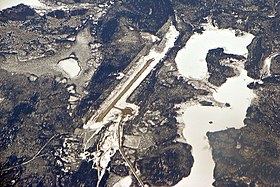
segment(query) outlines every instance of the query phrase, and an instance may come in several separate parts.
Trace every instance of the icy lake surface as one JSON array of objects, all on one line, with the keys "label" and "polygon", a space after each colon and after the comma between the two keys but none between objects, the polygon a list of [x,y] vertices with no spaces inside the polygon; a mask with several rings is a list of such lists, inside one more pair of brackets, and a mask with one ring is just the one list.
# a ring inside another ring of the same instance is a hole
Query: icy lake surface
[{"label": "icy lake surface", "polygon": [[[217,89],[213,96],[216,101],[223,103],[229,103],[231,107],[222,107],[224,108],[198,105],[189,106],[183,104],[181,108],[183,112],[181,117],[185,125],[183,134],[189,144],[191,144],[193,148],[192,152],[195,161],[189,177],[185,178],[176,185],[176,187],[184,187],[188,186],[205,187],[211,186],[214,181],[213,177],[214,163],[206,134],[209,130],[211,132],[223,130],[230,127],[239,128],[243,126],[243,121],[245,117],[247,109],[254,97],[253,91],[247,88],[247,84],[253,81],[251,78],[247,77],[247,73],[241,65],[238,76],[228,79],[227,82]],[[184,77],[202,80],[206,80],[207,76],[207,66],[205,60],[208,50],[219,47],[223,47],[227,53],[242,55],[246,57],[248,52],[246,48],[250,43],[254,36],[245,32],[243,36],[236,37],[234,31],[227,29],[219,29],[209,26],[207,26],[202,34],[194,34],[186,44],[186,46],[178,52],[176,59],[179,71]]]},{"label": "icy lake surface", "polygon": [[58,64],[58,66],[66,72],[70,78],[74,78],[74,77],[78,76],[81,70],[81,68],[78,63],[78,61],[72,58],[67,58],[69,59],[61,60]]},{"label": "icy lake surface", "polygon": [[12,7],[13,6],[15,6],[22,3],[23,4],[28,5],[35,8],[37,7],[41,7],[45,6],[41,3],[40,2],[39,0],[1,0],[0,3],[0,10],[1,10]]},{"label": "icy lake surface", "polygon": [[235,35],[235,31],[228,29],[219,29],[210,25],[205,25],[205,31],[201,34],[196,33],[188,40],[184,48],[181,49],[178,53],[175,60],[177,64],[179,72],[188,78],[201,79],[205,78],[207,74],[207,66],[205,61],[206,55],[209,49],[212,49],[220,47],[224,48],[224,52],[227,53],[242,55],[246,56],[248,52],[246,46],[249,45],[254,36],[245,32],[243,36],[237,37]]}]

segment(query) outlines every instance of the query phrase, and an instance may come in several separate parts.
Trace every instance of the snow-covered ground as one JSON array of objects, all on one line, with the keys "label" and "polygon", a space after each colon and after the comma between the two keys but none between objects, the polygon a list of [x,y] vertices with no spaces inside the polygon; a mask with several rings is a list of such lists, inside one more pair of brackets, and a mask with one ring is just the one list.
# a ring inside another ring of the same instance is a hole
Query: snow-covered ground
[{"label": "snow-covered ground", "polygon": [[35,8],[43,8],[46,6],[43,4],[38,0],[1,0],[0,5],[0,10],[1,10],[12,7],[13,6],[15,6],[22,3],[23,4],[28,5]]},{"label": "snow-covered ground", "polygon": [[113,187],[130,187],[131,183],[132,185],[132,180],[130,176],[126,176],[128,177],[125,177],[115,184]]},{"label": "snow-covered ground", "polygon": [[68,59],[61,60],[58,64],[59,67],[64,71],[66,72],[69,77],[69,78],[73,78],[78,76],[81,70],[81,66],[80,68],[78,61],[73,58],[66,58]]},{"label": "snow-covered ground", "polygon": [[266,58],[264,61],[263,67],[261,71],[262,77],[263,78],[270,76],[271,76],[270,68],[271,64],[271,60],[278,55],[280,54],[276,53],[274,54],[273,54]]},{"label": "snow-covered ground", "polygon": [[[189,177],[185,178],[176,185],[176,187],[194,186],[199,187],[205,187],[212,186],[213,178],[214,163],[212,159],[211,151],[206,134],[208,131],[212,132],[222,130],[233,127],[238,128],[244,126],[243,121],[245,117],[247,109],[254,97],[253,91],[247,88],[247,84],[253,81],[251,78],[247,77],[247,72],[242,68],[244,62],[240,61],[238,65],[239,76],[228,79],[227,82],[217,89],[213,94],[214,99],[220,103],[224,103],[224,107],[212,106],[202,106],[198,104],[194,104],[190,107],[190,103],[182,104],[178,120],[185,123],[185,127],[183,130],[183,134],[189,144],[193,146],[192,153],[194,157],[194,164]],[[241,37],[237,37],[234,35],[234,31],[227,29],[219,29],[207,26],[203,34],[196,34],[188,41],[186,45],[178,54],[176,60],[180,73],[186,77],[205,80],[207,76],[207,67],[205,59],[208,51],[210,49],[221,47],[225,48],[225,52],[235,54],[244,55],[246,58],[247,51],[246,46],[250,44],[251,40],[253,39],[253,35],[246,33]],[[229,103],[231,107],[225,107],[225,103]]]}]

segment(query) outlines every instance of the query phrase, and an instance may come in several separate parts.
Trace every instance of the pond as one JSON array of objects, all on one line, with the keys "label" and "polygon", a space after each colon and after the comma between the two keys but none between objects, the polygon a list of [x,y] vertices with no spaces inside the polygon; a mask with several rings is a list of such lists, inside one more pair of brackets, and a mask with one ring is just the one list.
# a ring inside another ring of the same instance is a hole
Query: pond
[{"label": "pond", "polygon": [[73,78],[78,76],[81,70],[81,66],[80,68],[78,61],[76,59],[72,58],[69,58],[59,61],[58,66],[70,77],[68,78]]}]

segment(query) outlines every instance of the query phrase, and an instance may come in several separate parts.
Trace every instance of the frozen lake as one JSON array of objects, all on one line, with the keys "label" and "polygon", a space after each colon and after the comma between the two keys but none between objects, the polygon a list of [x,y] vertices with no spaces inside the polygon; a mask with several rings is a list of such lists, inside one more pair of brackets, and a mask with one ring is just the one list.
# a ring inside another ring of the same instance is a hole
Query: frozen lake
[{"label": "frozen lake", "polygon": [[12,7],[13,6],[15,6],[22,3],[23,4],[28,5],[35,8],[40,7],[44,7],[44,4],[40,3],[40,1],[38,0],[1,0],[0,5],[0,10],[1,10]]},{"label": "frozen lake", "polygon": [[73,78],[78,76],[81,70],[81,66],[80,68],[78,61],[73,58],[69,58],[67,59],[61,60],[58,64],[59,67],[63,70],[64,70],[65,74],[66,72],[67,74],[70,78]]},{"label": "frozen lake", "polygon": [[[192,153],[194,157],[194,164],[190,176],[185,178],[176,185],[176,187],[194,186],[199,187],[206,187],[211,186],[214,181],[213,177],[214,163],[212,159],[211,151],[206,134],[208,132],[218,131],[233,127],[235,128],[239,128],[243,126],[243,121],[245,117],[247,109],[254,97],[253,91],[247,88],[247,84],[253,81],[251,78],[247,77],[247,72],[244,70],[242,62],[240,62],[239,71],[240,75],[229,79],[221,87],[217,88],[213,96],[216,101],[223,103],[229,103],[231,107],[219,107],[195,105],[181,105],[182,114],[181,118],[185,124],[183,134],[189,144],[193,146]],[[246,48],[250,43],[254,36],[247,33],[240,37],[236,37],[234,31],[227,29],[218,29],[207,25],[203,34],[194,34],[186,44],[186,46],[178,52],[176,59],[179,71],[184,77],[202,80],[206,80],[207,76],[207,66],[205,60],[208,50],[219,47],[223,47],[226,53],[229,53],[247,56],[248,52]]]},{"label": "frozen lake", "polygon": [[206,78],[207,74],[207,65],[205,61],[206,55],[209,49],[212,49],[220,47],[224,48],[224,52],[227,53],[242,55],[246,56],[248,52],[246,47],[252,40],[254,36],[245,32],[243,36],[237,37],[235,35],[235,31],[228,29],[219,29],[208,24],[204,25],[205,31],[201,34],[196,33],[189,39],[184,47],[178,53],[175,59],[178,67],[179,72],[183,75],[189,78],[198,79],[202,79]]}]

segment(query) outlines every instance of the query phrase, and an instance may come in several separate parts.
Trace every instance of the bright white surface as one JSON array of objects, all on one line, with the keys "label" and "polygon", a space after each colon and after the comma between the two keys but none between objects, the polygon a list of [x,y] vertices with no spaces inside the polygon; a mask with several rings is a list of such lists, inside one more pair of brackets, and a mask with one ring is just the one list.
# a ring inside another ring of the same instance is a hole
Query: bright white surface
[{"label": "bright white surface", "polygon": [[[212,186],[213,178],[214,161],[213,163],[211,152],[206,135],[208,131],[212,132],[222,130],[233,127],[240,128],[243,126],[243,121],[245,117],[247,108],[249,106],[254,95],[252,91],[246,87],[252,80],[246,76],[247,72],[243,69],[239,77],[231,78],[224,84],[220,87],[214,95],[215,100],[225,103],[230,103],[231,106],[223,108],[197,105],[189,107],[181,107],[184,111],[183,120],[186,125],[183,134],[189,144],[193,146],[192,153],[195,161],[190,176],[182,180],[176,187],[194,186],[199,187],[203,187]],[[213,124],[208,123],[212,120]]]},{"label": "bright white surface", "polygon": [[78,76],[79,72],[80,74],[81,69],[78,63],[78,61],[72,58],[67,58],[69,59],[61,60],[58,64],[58,66],[66,72],[70,78],[74,78],[74,77]]},{"label": "bright white surface", "polygon": [[119,73],[118,73],[116,78],[117,80],[121,80],[125,75],[121,72]]},{"label": "bright white surface", "polygon": [[263,77],[264,78],[270,76],[271,76],[270,68],[271,66],[271,60],[278,55],[278,53],[274,53],[276,54],[273,54],[268,57],[264,60],[263,69],[262,67],[261,73]]},{"label": "bright white surface", "polygon": [[131,183],[132,185],[132,180],[130,176],[128,176],[122,179],[117,183],[112,187],[130,187]]},{"label": "bright white surface", "polygon": [[39,7],[43,7],[46,6],[38,1],[40,0],[1,0],[0,5],[0,10],[1,10],[12,7],[13,6],[15,6],[22,3],[26,5],[28,5],[35,8]]},{"label": "bright white surface", "polygon": [[191,37],[187,42],[185,46],[179,51],[175,59],[178,67],[179,73],[187,77],[197,79],[202,79],[206,78],[207,74],[207,65],[205,61],[206,56],[209,49],[212,49],[220,47],[224,48],[225,52],[233,54],[244,55],[246,56],[247,52],[246,46],[250,43],[254,36],[251,34],[245,32],[243,36],[235,37],[235,30],[225,29],[219,29],[208,24],[204,26],[205,30],[202,35],[197,33],[191,36]]},{"label": "bright white surface", "polygon": [[[181,106],[183,123],[185,123],[183,134],[189,144],[193,146],[192,153],[194,157],[194,164],[189,177],[185,178],[176,185],[176,187],[186,187],[190,186],[201,187],[207,187],[212,186],[214,165],[211,152],[206,134],[208,131],[212,132],[222,130],[233,127],[238,128],[243,127],[243,121],[246,115],[246,111],[254,96],[253,91],[247,88],[247,84],[254,81],[247,76],[247,73],[244,69],[242,64],[238,64],[242,66],[237,66],[237,67],[241,74],[237,77],[229,78],[213,95],[215,100],[222,103],[228,103],[232,106],[223,108],[197,105],[191,106],[187,106],[187,103]],[[220,30],[209,26],[202,34],[195,34],[186,45],[178,54],[176,58],[176,62],[178,66],[179,71],[183,76],[198,79],[203,79],[207,78],[207,67],[205,59],[209,49],[220,47],[224,47],[226,53],[238,54],[246,56],[247,52],[246,46],[250,44],[251,40],[253,39],[253,35],[244,32],[244,37],[235,37],[234,31],[228,30]],[[213,124],[208,123],[212,120]]]}]

